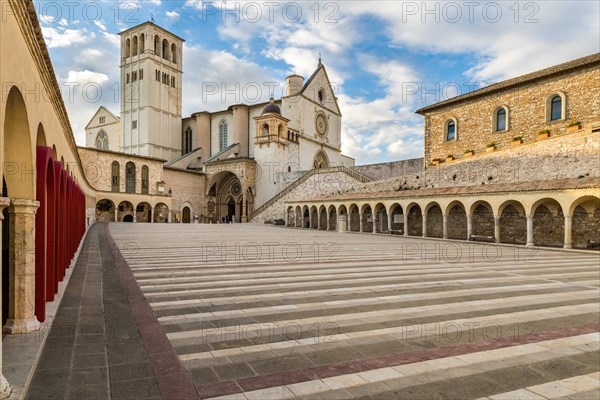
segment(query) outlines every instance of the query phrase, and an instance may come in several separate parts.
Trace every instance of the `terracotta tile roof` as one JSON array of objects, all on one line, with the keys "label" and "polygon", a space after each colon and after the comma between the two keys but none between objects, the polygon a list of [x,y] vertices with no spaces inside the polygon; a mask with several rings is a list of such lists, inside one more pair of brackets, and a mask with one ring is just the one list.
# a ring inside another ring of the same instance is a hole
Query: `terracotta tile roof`
[{"label": "terracotta tile roof", "polygon": [[600,177],[588,177],[586,178],[571,178],[541,181],[510,183],[478,185],[471,186],[436,188],[408,190],[385,191],[358,193],[353,194],[347,193],[335,195],[335,194],[309,198],[301,198],[286,202],[304,202],[353,200],[421,197],[448,196],[507,193],[557,190],[598,188],[598,195],[600,198]]},{"label": "terracotta tile roof", "polygon": [[564,63],[517,77],[500,82],[465,94],[448,99],[417,110],[416,113],[424,115],[427,112],[443,107],[447,105],[493,93],[507,88],[540,79],[563,72],[596,64],[600,64],[600,53],[596,53],[585,57],[580,58]]}]

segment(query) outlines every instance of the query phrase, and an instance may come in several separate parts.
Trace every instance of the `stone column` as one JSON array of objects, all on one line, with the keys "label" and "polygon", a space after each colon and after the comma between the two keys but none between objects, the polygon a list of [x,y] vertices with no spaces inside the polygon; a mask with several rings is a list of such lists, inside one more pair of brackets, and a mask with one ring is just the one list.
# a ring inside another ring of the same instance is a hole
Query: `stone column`
[{"label": "stone column", "polygon": [[326,214],[326,226],[325,231],[330,230],[330,214],[328,211]]},{"label": "stone column", "polygon": [[471,240],[472,230],[472,215],[468,214],[466,215],[467,219],[467,241]]},{"label": "stone column", "polygon": [[167,222],[170,223],[172,222],[172,212],[170,209],[167,213]]},{"label": "stone column", "polygon": [[247,190],[244,190],[242,200],[242,214],[241,221],[242,223],[246,223],[248,222],[247,211],[247,193],[246,195]]},{"label": "stone column", "polygon": [[422,215],[422,237],[427,237],[427,215],[428,214],[424,213]]},{"label": "stone column", "polygon": [[494,227],[494,231],[495,241],[496,243],[500,243],[500,219],[501,218],[497,217],[493,219],[495,224]]},{"label": "stone column", "polygon": [[359,232],[363,232],[363,214],[361,213],[359,213]]},{"label": "stone column", "polygon": [[348,222],[348,215],[346,214],[342,215],[339,215],[338,220],[338,232],[346,232],[348,228],[347,226]]},{"label": "stone column", "polygon": [[533,233],[533,215],[527,215],[527,241],[526,246],[530,247],[534,246]]},{"label": "stone column", "polygon": [[391,232],[392,228],[393,216],[393,214],[389,213],[388,215],[387,213],[388,225],[388,233]]},{"label": "stone column", "polygon": [[114,215],[114,221],[117,222],[118,222],[118,206],[115,206]]},{"label": "stone column", "polygon": [[443,214],[443,237],[444,239],[448,239],[448,214]]},{"label": "stone column", "polygon": [[[2,357],[2,346],[0,343],[0,400],[7,397],[11,394],[12,389],[4,377],[1,373]],[[0,244],[2,241],[2,229],[1,224],[4,223],[2,211],[10,205],[10,198],[0,197]],[[1,275],[0,277],[0,283],[1,281]],[[0,303],[1,305],[1,298]]]},{"label": "stone column", "polygon": [[564,218],[565,218],[564,225],[564,246],[562,246],[566,249],[571,249],[572,247],[572,216],[570,215],[565,215]]},{"label": "stone column", "polygon": [[8,320],[2,331],[10,334],[25,333],[37,330],[41,327],[34,314],[35,294],[35,213],[40,204],[38,201],[26,199],[14,199],[9,209],[10,219],[9,259],[10,293]]},{"label": "stone column", "polygon": [[375,234],[379,232],[380,231],[381,221],[381,215],[376,213],[373,213],[372,216],[372,227],[373,225],[372,233]]},{"label": "stone column", "polygon": [[408,213],[406,212],[404,212],[403,217],[404,221],[403,234],[405,236],[409,236],[408,233]]},{"label": "stone column", "polygon": [[133,216],[133,221],[134,223],[137,222],[137,213],[138,212],[134,211]]}]

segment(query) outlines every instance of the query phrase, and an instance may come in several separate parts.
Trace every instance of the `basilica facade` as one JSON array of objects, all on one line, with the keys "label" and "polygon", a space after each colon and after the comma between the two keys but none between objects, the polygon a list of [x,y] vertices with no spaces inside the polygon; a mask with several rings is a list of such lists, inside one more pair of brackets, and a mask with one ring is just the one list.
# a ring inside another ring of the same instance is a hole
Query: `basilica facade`
[{"label": "basilica facade", "polygon": [[256,208],[264,204],[308,171],[336,166],[354,166],[354,159],[341,155],[341,112],[325,67],[320,60],[314,73],[305,81],[303,76],[293,75],[286,78],[286,96],[257,104],[234,104],[216,112],[199,111],[188,117],[182,117],[182,77],[183,39],[150,21],[121,32],[121,92],[120,113],[118,117],[105,107],[100,107],[86,126],[86,147],[79,150],[95,172],[91,178],[99,190],[97,217],[101,220],[158,222],[156,216],[149,217],[152,208],[161,205],[165,222],[217,222],[227,220],[247,223]]}]

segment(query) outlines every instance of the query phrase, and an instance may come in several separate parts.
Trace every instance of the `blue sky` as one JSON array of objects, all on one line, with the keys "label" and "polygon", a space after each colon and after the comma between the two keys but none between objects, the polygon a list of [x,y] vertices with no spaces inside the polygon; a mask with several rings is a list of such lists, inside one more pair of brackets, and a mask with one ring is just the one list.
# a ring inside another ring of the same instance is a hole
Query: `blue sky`
[{"label": "blue sky", "polygon": [[[600,3],[596,1],[353,1],[323,2],[225,1],[216,2],[162,0],[112,1],[40,1],[35,4],[78,143],[84,145],[84,127],[99,106],[104,105],[118,115],[119,43],[118,32],[153,18],[157,24],[186,39],[184,54],[183,117],[200,110],[216,111],[228,104],[269,98],[269,84],[279,83],[275,96],[282,96],[284,77],[294,72],[307,77],[315,70],[320,54],[337,91],[343,118],[342,137],[344,153],[357,159],[357,164],[375,163],[422,156],[423,118],[413,112],[420,107],[492,83],[600,51]],[[206,81],[230,90],[240,87],[236,94],[207,96],[203,90]],[[262,87],[260,94],[244,91],[243,87]]]}]

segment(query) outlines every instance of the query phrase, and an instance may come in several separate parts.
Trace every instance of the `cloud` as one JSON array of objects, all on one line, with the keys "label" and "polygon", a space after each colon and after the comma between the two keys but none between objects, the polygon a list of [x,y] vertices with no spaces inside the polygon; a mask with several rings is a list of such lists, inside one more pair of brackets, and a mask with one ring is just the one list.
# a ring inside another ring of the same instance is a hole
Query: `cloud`
[{"label": "cloud", "polygon": [[180,18],[180,14],[178,12],[174,11],[167,11],[166,14],[167,18],[171,21],[175,21],[179,19]]},{"label": "cloud", "polygon": [[42,32],[48,47],[52,48],[69,47],[87,43],[93,40],[97,35],[93,32],[89,33],[86,29],[67,29],[59,27],[57,28],[42,26]]}]

